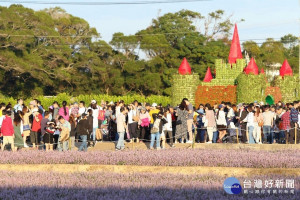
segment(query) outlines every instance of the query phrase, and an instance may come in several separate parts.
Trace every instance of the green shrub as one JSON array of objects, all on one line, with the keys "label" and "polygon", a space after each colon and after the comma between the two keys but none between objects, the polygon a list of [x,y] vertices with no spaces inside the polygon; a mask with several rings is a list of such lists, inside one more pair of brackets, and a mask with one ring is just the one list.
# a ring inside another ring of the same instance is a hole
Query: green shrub
[{"label": "green shrub", "polygon": [[[88,105],[93,99],[100,103],[101,101],[102,100],[107,101],[111,101],[116,102],[120,100],[124,100],[125,104],[127,104],[131,103],[135,100],[136,100],[143,103],[146,102],[151,104],[154,103],[161,104],[165,106],[171,103],[171,101],[170,97],[164,96],[154,95],[146,97],[141,95],[116,96],[112,96],[103,94],[95,95],[97,94],[85,95],[80,95],[76,97],[73,97],[65,93],[62,93],[56,96],[50,97],[41,96],[33,97],[32,98],[32,99],[25,99],[25,104],[28,105],[30,101],[35,98],[39,99],[44,107],[45,108],[47,108],[52,105],[53,102],[56,101],[61,105],[62,101],[67,101],[68,103],[72,103],[81,101],[85,101],[86,105]],[[7,104],[10,103],[13,105],[16,104],[16,99],[10,97],[0,96],[0,102],[3,102]]]}]

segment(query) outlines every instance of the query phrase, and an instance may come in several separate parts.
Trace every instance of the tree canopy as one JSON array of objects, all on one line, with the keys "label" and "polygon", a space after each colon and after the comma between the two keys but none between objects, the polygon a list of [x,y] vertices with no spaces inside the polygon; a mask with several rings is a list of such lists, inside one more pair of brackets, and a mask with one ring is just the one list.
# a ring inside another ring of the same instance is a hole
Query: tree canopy
[{"label": "tree canopy", "polygon": [[[198,73],[203,80],[207,67],[214,69],[214,62],[216,58],[227,60],[230,46],[229,39],[234,22],[230,16],[226,16],[223,10],[212,12],[205,16],[189,10],[184,10],[174,13],[168,13],[153,20],[150,26],[132,35],[126,35],[120,32],[113,34],[112,40],[108,43],[100,39],[100,34],[83,19],[69,14],[62,9],[58,7],[37,11],[18,5],[12,5],[8,7],[0,7],[0,89],[3,94],[15,97],[28,97],[36,95],[54,95],[64,92],[74,95],[93,93],[102,93],[112,95],[127,95],[134,94],[151,95],[170,95],[171,75],[176,72],[184,56],[188,59],[194,73]],[[290,34],[282,37],[280,42],[269,38],[261,46],[253,41],[247,41],[243,43],[243,48],[252,56],[258,59],[260,63],[267,66],[273,62],[282,62],[284,58],[287,58],[294,71],[297,71],[299,50],[297,46],[297,37]]]}]

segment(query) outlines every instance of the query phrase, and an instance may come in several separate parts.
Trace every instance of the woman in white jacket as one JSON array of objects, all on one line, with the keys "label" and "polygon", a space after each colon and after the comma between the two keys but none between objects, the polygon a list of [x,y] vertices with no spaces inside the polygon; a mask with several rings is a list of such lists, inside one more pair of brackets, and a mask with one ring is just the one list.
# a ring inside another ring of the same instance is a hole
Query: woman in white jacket
[{"label": "woman in white jacket", "polygon": [[162,149],[165,149],[166,138],[167,134],[170,140],[170,146],[173,147],[174,147],[173,141],[172,128],[172,117],[170,113],[170,109],[168,108],[167,108],[164,113],[164,118],[168,121],[166,122],[168,123],[164,124],[163,129],[161,136],[162,144]]},{"label": "woman in white jacket", "polygon": [[250,106],[246,109],[248,110],[248,114],[246,118],[242,121],[247,122],[248,136],[248,142],[249,144],[253,144],[255,143],[254,138],[253,131],[254,133],[254,115],[253,110],[251,106]]}]

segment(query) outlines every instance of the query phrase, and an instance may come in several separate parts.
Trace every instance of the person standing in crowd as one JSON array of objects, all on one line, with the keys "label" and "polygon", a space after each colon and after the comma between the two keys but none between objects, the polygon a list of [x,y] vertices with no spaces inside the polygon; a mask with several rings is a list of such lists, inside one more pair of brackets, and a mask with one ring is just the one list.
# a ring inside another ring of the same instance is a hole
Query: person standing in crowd
[{"label": "person standing in crowd", "polygon": [[273,142],[273,136],[271,130],[272,125],[273,127],[273,121],[274,115],[270,110],[270,106],[268,105],[265,106],[265,111],[263,113],[263,120],[264,124],[263,127],[264,139],[264,143],[270,142],[268,143],[272,144]]},{"label": "person standing in crowd", "polygon": [[211,144],[212,142],[213,137],[213,133],[216,129],[216,121],[215,114],[213,110],[213,109],[210,104],[206,104],[205,107],[205,119],[206,121],[204,127],[206,124],[208,137],[208,142],[205,143]]},{"label": "person standing in crowd", "polygon": [[240,127],[242,135],[242,141],[243,143],[247,143],[248,142],[247,139],[246,131],[247,127],[247,123],[243,121],[245,120],[244,119],[247,117],[248,113],[246,109],[245,110],[245,106],[243,103],[240,109],[239,116],[238,118],[240,123]]},{"label": "person standing in crowd", "polygon": [[18,98],[17,103],[14,107],[14,111],[16,114],[19,110],[20,111],[22,112],[23,108],[24,104],[23,106],[24,102],[23,99],[19,99]]},{"label": "person standing in crowd", "polygon": [[124,108],[124,101],[122,100],[120,100],[115,108],[115,112],[117,117],[121,112],[120,110],[123,106]]},{"label": "person standing in crowd", "polygon": [[67,103],[68,102],[64,101],[62,102],[62,106],[59,110],[59,116],[61,116],[66,120],[68,121],[69,119],[69,109],[67,105]]},{"label": "person standing in crowd", "polygon": [[141,134],[141,138],[140,136],[141,142],[145,142],[143,140],[147,139],[149,136],[149,127],[151,118],[148,112],[145,107],[142,107],[141,112],[139,119],[139,123]]},{"label": "person standing in crowd", "polygon": [[3,111],[3,116],[5,113],[5,115],[2,122],[1,129],[1,134],[3,137],[3,143],[1,147],[1,150],[4,151],[5,146],[10,143],[12,151],[15,151],[14,140],[14,131],[13,122],[11,116],[12,113],[11,110],[5,110],[7,111]]},{"label": "person standing in crowd", "polygon": [[75,118],[79,115],[79,106],[77,102],[74,102],[73,105],[72,109],[71,107],[69,114],[71,115],[72,113]]},{"label": "person standing in crowd", "polygon": [[153,114],[157,114],[161,111],[157,108],[157,104],[155,103],[153,103],[150,109],[149,114],[151,118],[150,123],[150,130],[152,128],[154,121]]},{"label": "person standing in crowd", "polygon": [[285,132],[286,140],[286,144],[293,144],[294,142],[294,137],[293,130],[291,130],[290,112],[290,110],[291,109],[287,108],[282,109],[285,111],[283,115],[281,116],[282,124],[282,130],[286,131]]},{"label": "person standing in crowd", "polygon": [[20,115],[21,111],[17,111],[19,112],[15,113],[13,122],[14,132],[14,147],[16,152],[18,148],[23,148],[24,146],[22,135],[23,129],[23,124],[22,119]]},{"label": "person standing in crowd", "polygon": [[128,120],[128,128],[130,136],[130,143],[134,142],[134,139],[136,139],[137,144],[139,141],[138,127],[138,121],[136,121],[137,117],[137,113],[134,105],[132,104],[129,105]]},{"label": "person standing in crowd", "polygon": [[59,139],[58,146],[59,151],[67,151],[68,149],[68,141],[70,134],[71,129],[71,125],[70,125],[69,121],[65,120],[66,119],[62,116],[59,116],[58,120],[59,122],[59,126],[61,130],[61,131]]},{"label": "person standing in crowd", "polygon": [[187,121],[187,125],[189,137],[189,140],[185,143],[193,143],[193,131],[192,133],[193,125],[194,109],[192,104],[191,104],[186,97],[185,99],[184,97],[183,102],[184,100],[187,106],[188,116]]},{"label": "person standing in crowd", "polygon": [[206,119],[204,117],[204,110],[203,108],[205,107],[202,107],[202,110],[201,108],[197,110],[198,114],[199,114],[196,119],[197,134],[196,138],[196,142],[199,143],[204,143],[205,141],[205,135],[204,120],[202,119]]},{"label": "person standing in crowd", "polygon": [[219,143],[223,143],[223,141],[222,141],[224,136],[226,135],[227,123],[226,119],[226,115],[224,111],[224,107],[222,104],[218,106],[219,109],[217,113],[217,128],[219,132],[219,138],[217,142]]},{"label": "person standing in crowd", "polygon": [[46,151],[53,151],[53,136],[55,132],[55,123],[53,122],[48,122],[47,125],[43,139],[44,140],[45,148]]},{"label": "person standing in crowd", "polygon": [[92,128],[92,133],[91,137],[92,135],[91,145],[93,146],[95,145],[96,137],[96,132],[99,127],[98,117],[99,115],[100,108],[97,104],[96,100],[92,100],[91,103],[90,107],[87,109],[92,109],[93,124],[92,126],[93,130]]},{"label": "person standing in crowd", "polygon": [[178,139],[181,139],[181,143],[184,143],[184,139],[188,140],[187,139],[187,133],[188,129],[187,124],[188,114],[189,114],[187,110],[188,110],[188,108],[185,101],[182,101],[178,108],[177,109],[177,113],[176,111],[177,117],[176,126],[175,143],[176,144]]},{"label": "person standing in crowd", "polygon": [[103,141],[102,129],[106,124],[107,126],[107,121],[105,119],[106,106],[103,101],[103,103],[101,103],[101,109],[99,110],[98,121],[98,128],[96,132],[96,142],[101,142],[101,140]]},{"label": "person standing in crowd", "polygon": [[75,149],[75,140],[76,128],[76,124],[75,115],[73,114],[71,114],[69,118],[69,122],[71,126],[69,141],[69,149],[71,150]]},{"label": "person standing in crowd", "polygon": [[263,117],[261,111],[260,106],[256,106],[255,108],[254,121],[254,125],[253,136],[256,143],[262,144],[261,137],[261,129],[263,125]]},{"label": "person standing in crowd", "polygon": [[81,118],[82,114],[87,113],[87,110],[85,106],[85,102],[84,101],[80,101],[79,105],[78,116],[77,114],[76,118]]},{"label": "person standing in crowd", "polygon": [[59,105],[57,101],[54,101],[52,107],[53,105],[53,114],[52,118],[55,120],[57,120],[59,116],[59,109],[60,111]]},{"label": "person standing in crowd", "polygon": [[169,108],[171,116],[172,116],[172,134],[173,140],[174,140],[176,132],[176,124],[177,118],[176,113],[173,107],[170,106]]},{"label": "person standing in crowd", "polygon": [[173,147],[174,147],[173,141],[172,126],[172,116],[170,112],[170,108],[166,108],[168,109],[165,109],[164,116],[164,120],[165,118],[166,122],[163,126],[163,130],[164,136],[162,144],[162,148],[165,149],[166,136],[167,137],[169,137],[170,141],[170,146]]},{"label": "person standing in crowd", "polygon": [[5,103],[1,103],[0,106],[0,117],[4,116],[3,115],[3,113],[2,113],[6,106],[5,107]]},{"label": "person standing in crowd", "polygon": [[294,101],[290,111],[290,123],[291,131],[293,131],[295,135],[295,128],[296,130],[297,137],[296,135],[293,137],[297,138],[297,141],[295,141],[297,144],[300,143],[300,137],[298,127],[299,129],[298,122],[298,117],[299,113],[297,109],[298,107],[298,101]]},{"label": "person standing in crowd", "polygon": [[93,131],[93,111],[92,109],[88,109],[87,113],[88,115],[87,114],[88,128],[88,136],[87,140],[89,148],[90,147],[94,146],[93,145],[92,143],[93,143],[92,137]]},{"label": "person standing in crowd", "polygon": [[[154,121],[153,126],[151,130],[151,136],[150,149],[153,150],[154,144],[155,141],[156,143],[156,149],[159,150],[161,149],[160,144],[160,137],[163,129],[163,125],[165,124],[163,121],[163,112],[160,111],[158,114],[153,114],[153,117]],[[165,122],[167,121],[165,120],[164,120]]]},{"label": "person standing in crowd", "polygon": [[[41,134],[42,138],[43,138],[45,134],[46,132],[47,125],[49,121],[49,113],[47,110],[44,114],[44,117],[41,121]],[[44,141],[43,139],[41,140]]]},{"label": "person standing in crowd", "polygon": [[254,140],[253,132],[254,128],[254,115],[252,107],[252,105],[249,105],[247,108],[247,110],[248,112],[247,117],[242,121],[247,123],[248,137],[248,142],[249,144],[253,144],[255,143]]},{"label": "person standing in crowd", "polygon": [[125,117],[126,113],[126,109],[123,107],[120,108],[120,113],[118,114],[116,118],[117,122],[117,129],[119,137],[118,140],[116,147],[116,150],[123,150],[125,148],[124,139],[125,132],[126,128],[126,119]]},{"label": "person standing in crowd", "polygon": [[27,148],[29,147],[26,142],[27,141],[27,137],[30,136],[30,132],[31,126],[29,119],[30,114],[31,115],[28,109],[28,107],[24,106],[22,112],[23,128],[23,133],[22,131],[23,139],[24,147]]},{"label": "person standing in crowd", "polygon": [[34,149],[38,149],[38,146],[35,146],[39,144],[39,139],[38,141],[39,135],[41,132],[41,120],[43,119],[42,115],[38,112],[38,108],[34,108],[32,112],[33,112],[33,120],[32,127],[30,135],[31,142],[33,146]]},{"label": "person standing in crowd", "polygon": [[79,151],[85,151],[86,153],[87,149],[87,138],[89,134],[89,126],[87,118],[87,114],[83,113],[81,118],[78,123],[76,132],[80,135],[81,140],[81,144],[79,148]]}]

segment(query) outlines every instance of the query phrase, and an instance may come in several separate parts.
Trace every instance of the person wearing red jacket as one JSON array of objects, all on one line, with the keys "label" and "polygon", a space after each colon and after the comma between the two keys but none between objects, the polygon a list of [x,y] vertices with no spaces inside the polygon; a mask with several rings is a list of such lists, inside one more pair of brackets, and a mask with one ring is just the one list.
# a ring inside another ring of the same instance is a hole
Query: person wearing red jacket
[{"label": "person wearing red jacket", "polygon": [[41,122],[43,118],[41,114],[39,113],[37,108],[34,108],[32,112],[33,112],[34,119],[33,120],[30,136],[31,142],[33,146],[33,148],[36,148],[36,144],[38,144],[38,133],[41,132]]},{"label": "person wearing red jacket", "polygon": [[3,145],[1,146],[1,150],[4,151],[4,149],[7,144],[11,144],[11,147],[12,151],[15,151],[14,144],[14,130],[12,120],[10,116],[12,114],[10,110],[9,111],[5,111],[5,116],[2,123],[1,129],[1,133],[3,136]]}]

